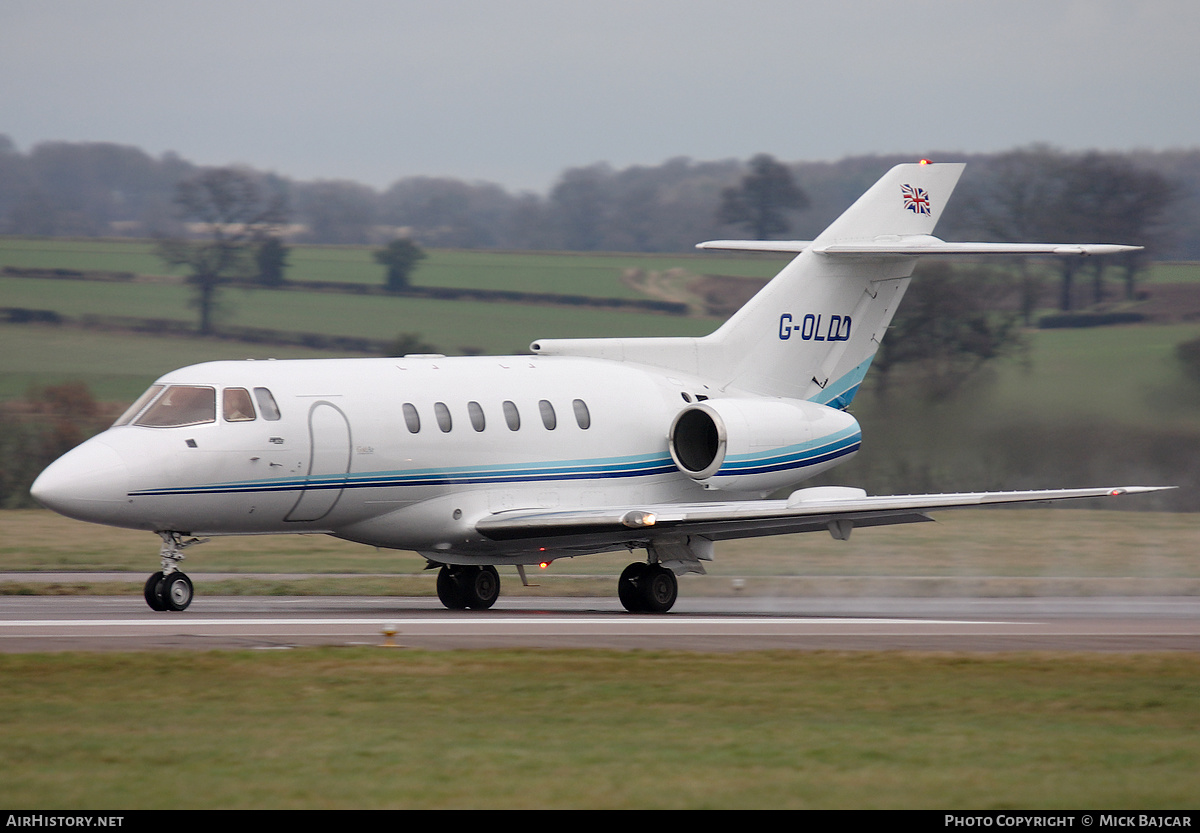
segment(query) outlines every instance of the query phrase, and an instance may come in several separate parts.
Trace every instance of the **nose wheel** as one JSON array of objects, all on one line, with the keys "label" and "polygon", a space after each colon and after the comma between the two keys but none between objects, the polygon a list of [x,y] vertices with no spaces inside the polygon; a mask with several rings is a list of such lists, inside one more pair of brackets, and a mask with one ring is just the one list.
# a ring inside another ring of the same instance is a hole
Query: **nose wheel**
[{"label": "nose wheel", "polygon": [[160,552],[162,563],[162,570],[151,574],[144,585],[143,594],[147,604],[153,611],[183,611],[190,605],[194,596],[194,587],[190,578],[176,567],[184,558],[182,550],[197,543],[203,543],[209,539],[192,538],[185,541],[179,532],[159,532],[163,542]]},{"label": "nose wheel", "polygon": [[191,579],[179,570],[167,575],[160,571],[149,576],[144,586],[144,598],[149,607],[156,611],[183,611],[189,606],[194,596],[194,589]]}]

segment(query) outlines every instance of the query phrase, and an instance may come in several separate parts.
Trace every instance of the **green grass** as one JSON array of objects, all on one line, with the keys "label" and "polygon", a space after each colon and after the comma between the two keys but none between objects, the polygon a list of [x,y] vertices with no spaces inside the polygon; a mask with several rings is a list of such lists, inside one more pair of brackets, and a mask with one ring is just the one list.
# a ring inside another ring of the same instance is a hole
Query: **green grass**
[{"label": "green grass", "polygon": [[125,272],[154,275],[173,274],[154,253],[152,244],[143,240],[0,237],[0,267],[52,269],[65,269],[87,271]]},{"label": "green grass", "polygon": [[[524,353],[535,338],[575,336],[697,335],[715,329],[716,321],[647,313],[627,312],[619,313],[591,307],[566,308],[508,303],[492,303],[320,293],[282,292],[226,288],[218,299],[217,326],[257,327],[284,331],[390,339],[401,333],[416,333],[448,354],[477,350],[495,354]],[[55,310],[74,319],[87,314],[169,319],[189,329],[195,326],[196,314],[190,305],[192,290],[183,285],[105,283],[0,277],[0,289],[5,306]]]},{"label": "green grass", "polygon": [[1195,807],[1200,658],[1195,655],[920,655],[900,653],[744,653],[717,655],[665,652],[547,651],[434,652],[364,648],[275,652],[0,655],[0,804],[41,810],[237,808],[644,808],[675,809],[800,808],[1054,809],[1066,807],[1167,810]]},{"label": "green grass", "polygon": [[[953,401],[940,403],[938,410],[957,422],[964,407],[974,412],[973,420],[997,425],[1018,416],[1037,415],[1044,419],[1080,419],[1127,424],[1195,425],[1195,413],[1200,404],[1200,386],[1186,377],[1174,351],[1177,344],[1200,335],[1200,328],[1193,324],[1146,325],[1027,331],[1028,355],[995,361]],[[874,409],[927,409],[918,392],[902,384],[885,403],[874,396],[874,378],[869,376],[860,400],[855,400],[855,409],[868,414]]]},{"label": "green grass", "polygon": [[1137,283],[1187,283],[1200,281],[1200,263],[1190,262],[1175,262],[1173,263],[1156,263],[1151,265]]}]

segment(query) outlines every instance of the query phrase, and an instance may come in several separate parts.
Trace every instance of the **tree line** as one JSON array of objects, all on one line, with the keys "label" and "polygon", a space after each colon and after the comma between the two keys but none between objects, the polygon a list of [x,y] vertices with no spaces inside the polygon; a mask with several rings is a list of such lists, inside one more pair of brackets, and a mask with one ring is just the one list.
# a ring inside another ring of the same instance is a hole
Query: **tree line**
[{"label": "tree line", "polygon": [[[850,157],[834,162],[784,162],[762,155],[750,160],[697,161],[680,157],[655,165],[617,169],[604,163],[566,169],[547,193],[513,192],[496,184],[441,177],[406,177],[381,190],[346,180],[297,181],[271,173],[248,170],[268,193],[283,195],[288,210],[281,230],[293,242],[384,245],[401,236],[426,247],[649,252],[688,251],[698,241],[746,232],[737,212],[748,208],[730,203],[729,188],[746,188],[745,178],[760,175],[760,193],[744,190],[748,201],[780,185],[776,179],[761,177],[763,165],[777,165],[791,175],[797,192],[783,194],[786,204],[752,233],[807,238],[817,233],[892,164],[914,160],[912,155]],[[1160,209],[1151,224],[1153,257],[1171,260],[1200,259],[1200,150],[1116,153],[1072,153],[1035,146],[987,155],[927,154],[937,161],[967,161],[968,169],[939,233],[947,239],[1007,235],[1055,236],[1072,232],[1090,212],[1109,213],[1104,221],[1079,230],[1109,237],[1124,230],[1111,222],[1138,212],[1155,213],[1145,177],[1159,178],[1171,196],[1169,211]],[[43,142],[22,153],[9,138],[0,134],[0,235],[158,237],[174,217],[179,183],[198,176],[204,169],[170,152],[156,158],[135,147],[104,143]]]}]

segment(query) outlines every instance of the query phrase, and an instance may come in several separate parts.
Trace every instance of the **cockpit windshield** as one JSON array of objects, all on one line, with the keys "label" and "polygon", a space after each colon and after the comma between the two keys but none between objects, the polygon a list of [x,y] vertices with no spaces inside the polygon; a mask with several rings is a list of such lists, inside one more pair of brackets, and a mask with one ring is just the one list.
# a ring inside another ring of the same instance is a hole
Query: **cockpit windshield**
[{"label": "cockpit windshield", "polygon": [[[143,393],[112,426],[116,427],[132,423],[138,426],[159,428],[197,425],[216,421],[216,389],[208,386],[155,384]],[[270,390],[264,387],[253,387],[253,397],[247,388],[231,387],[222,390],[222,414],[225,422],[252,422],[260,417],[269,421],[278,421],[281,417],[278,406]],[[258,406],[256,414],[255,400]]]},{"label": "cockpit windshield", "polygon": [[215,422],[216,418],[216,388],[202,386],[180,385],[172,385],[158,398],[134,424],[147,427],[180,427]]},{"label": "cockpit windshield", "polygon": [[146,391],[113,423],[113,427],[121,426],[128,423],[156,396],[164,389],[165,385],[153,385]]}]

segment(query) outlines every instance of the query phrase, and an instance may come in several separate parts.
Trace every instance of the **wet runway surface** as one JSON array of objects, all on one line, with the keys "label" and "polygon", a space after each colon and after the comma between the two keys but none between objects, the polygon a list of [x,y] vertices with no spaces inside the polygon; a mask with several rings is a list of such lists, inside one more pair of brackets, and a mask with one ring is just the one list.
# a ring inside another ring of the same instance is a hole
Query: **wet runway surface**
[{"label": "wet runway surface", "polygon": [[1031,598],[792,598],[734,597],[681,599],[672,613],[659,616],[626,614],[615,598],[503,598],[489,611],[446,611],[433,597],[199,597],[186,612],[154,614],[138,597],[0,596],[0,652],[195,649],[282,649],[305,645],[383,645],[432,649],[472,649],[500,647],[726,651],[759,650],[1056,651],[1200,651],[1200,597]]}]

